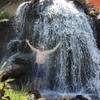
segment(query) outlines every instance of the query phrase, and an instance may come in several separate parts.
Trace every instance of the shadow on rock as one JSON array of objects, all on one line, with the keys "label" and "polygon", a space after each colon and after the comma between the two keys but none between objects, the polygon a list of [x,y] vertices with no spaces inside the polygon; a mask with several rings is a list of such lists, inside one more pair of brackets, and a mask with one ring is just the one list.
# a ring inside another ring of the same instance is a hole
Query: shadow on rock
[{"label": "shadow on rock", "polygon": [[73,98],[69,100],[90,100],[85,97],[81,95],[77,95]]},{"label": "shadow on rock", "polygon": [[2,75],[1,82],[3,82],[10,78],[13,78],[14,80],[15,81],[9,83],[13,86],[14,85],[16,85],[18,89],[21,89],[22,87],[27,85],[27,88],[29,85],[30,90],[32,85],[33,84],[31,84],[34,78],[33,79],[34,75],[33,77],[34,62],[34,58],[30,58],[32,57],[30,55],[26,56],[28,55],[21,55],[19,54],[10,58],[11,60],[9,67],[8,65],[7,67],[4,71]]}]

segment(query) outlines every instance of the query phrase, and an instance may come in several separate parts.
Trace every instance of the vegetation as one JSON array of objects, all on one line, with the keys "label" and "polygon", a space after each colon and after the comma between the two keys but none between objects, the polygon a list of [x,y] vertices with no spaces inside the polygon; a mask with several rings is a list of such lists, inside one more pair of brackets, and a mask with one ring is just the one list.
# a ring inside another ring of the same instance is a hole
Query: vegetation
[{"label": "vegetation", "polygon": [[[0,82],[0,100],[24,100],[28,100],[28,96],[26,92],[24,91],[15,91],[11,89],[8,89],[6,86],[7,83],[13,81],[13,79],[10,79],[4,82]],[[1,76],[1,75],[0,74],[0,76]],[[9,99],[7,99],[7,98],[8,98]]]},{"label": "vegetation", "polygon": [[9,89],[5,89],[5,96],[2,98],[9,96],[11,100],[27,100],[28,97],[25,92],[22,91],[18,92],[20,91],[16,91]]},{"label": "vegetation", "polygon": [[16,91],[16,92],[12,90],[4,90],[6,91],[6,95],[10,97],[11,100],[27,100],[27,98],[28,98],[24,92],[22,92]]},{"label": "vegetation", "polygon": [[9,13],[8,13],[4,11],[0,11],[0,19],[9,19],[10,17]]}]

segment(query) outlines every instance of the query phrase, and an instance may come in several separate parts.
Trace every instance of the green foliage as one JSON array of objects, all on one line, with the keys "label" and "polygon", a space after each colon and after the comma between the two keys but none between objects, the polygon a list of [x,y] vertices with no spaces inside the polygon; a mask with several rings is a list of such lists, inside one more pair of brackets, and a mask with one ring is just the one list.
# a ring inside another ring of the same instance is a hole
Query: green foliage
[{"label": "green foliage", "polygon": [[[23,90],[19,91],[15,91],[11,89],[6,88],[7,83],[11,82],[15,79],[9,79],[4,82],[0,82],[0,91],[5,91],[4,96],[2,96],[2,100],[8,100],[5,98],[9,96],[10,98],[10,100],[28,100],[28,96],[26,91]],[[1,74],[0,77],[2,76]],[[1,99],[0,98],[0,100],[1,100]]]},{"label": "green foliage", "polygon": [[[4,97],[3,95],[2,99],[6,97],[7,96],[9,96],[11,100],[27,100],[28,97],[26,92],[24,91],[15,91],[11,89],[6,89],[5,87],[4,91],[5,91]],[[1,90],[4,85],[4,83],[0,83],[0,88]]]},{"label": "green foliage", "polygon": [[0,11],[0,19],[9,19],[10,17],[9,13],[4,11]]},{"label": "green foliage", "polygon": [[7,89],[6,88],[5,93],[6,91],[5,96],[9,96],[11,99],[12,100],[27,100],[28,96],[26,95],[27,94],[21,91],[14,91],[10,89],[9,90]]}]

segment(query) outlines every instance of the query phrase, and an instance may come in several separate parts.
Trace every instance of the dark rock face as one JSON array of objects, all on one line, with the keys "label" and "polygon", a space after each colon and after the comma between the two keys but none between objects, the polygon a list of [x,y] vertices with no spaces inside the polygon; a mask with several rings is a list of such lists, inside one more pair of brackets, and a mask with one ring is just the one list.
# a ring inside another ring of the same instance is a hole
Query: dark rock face
[{"label": "dark rock face", "polygon": [[[15,80],[12,82],[9,83],[11,84],[19,86],[17,88],[21,89],[23,85],[24,85],[28,82],[32,83],[33,78],[32,73],[33,75],[34,61],[35,59],[30,56],[29,54],[27,55],[17,54],[19,55],[17,55],[8,59],[12,60],[9,62],[10,66],[7,66],[7,67],[4,71],[2,75],[1,82],[3,82],[10,78],[12,78]],[[33,85],[28,86],[31,88],[33,88],[31,86]]]},{"label": "dark rock face", "polygon": [[9,51],[7,56],[9,57],[19,52],[22,53],[31,53],[32,52],[29,47],[25,41],[26,40],[12,40],[8,43],[7,47],[8,51]]},{"label": "dark rock face", "polygon": [[73,98],[69,100],[89,100],[87,98],[81,95],[77,95]]},{"label": "dark rock face", "polygon": [[0,60],[6,55],[7,51],[6,47],[8,42],[10,41],[10,38],[11,40],[14,36],[14,32],[15,34],[14,29],[12,24],[13,22],[9,20],[7,21],[3,20],[5,21],[1,21],[0,24]]},{"label": "dark rock face", "polygon": [[97,45],[100,50],[100,19],[95,18],[94,20],[94,24],[96,31],[97,34],[96,39]]}]

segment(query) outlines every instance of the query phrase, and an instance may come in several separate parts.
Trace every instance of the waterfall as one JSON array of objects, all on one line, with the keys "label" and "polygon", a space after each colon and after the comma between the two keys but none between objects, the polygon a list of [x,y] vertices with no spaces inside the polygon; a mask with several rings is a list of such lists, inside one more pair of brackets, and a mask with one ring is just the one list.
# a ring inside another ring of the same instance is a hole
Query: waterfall
[{"label": "waterfall", "polygon": [[24,28],[26,14],[25,13],[26,9],[28,6],[28,2],[25,2],[21,4],[18,8],[16,12],[16,21],[15,19],[16,23],[16,27],[17,25],[16,32],[18,37],[20,37],[20,35],[24,34],[22,33],[23,31],[23,26]]},{"label": "waterfall", "polygon": [[[96,46],[96,43],[93,35],[93,31],[89,23],[88,19],[86,15],[83,11],[78,10],[72,2],[68,2],[65,0],[53,0],[50,4],[49,0],[47,0],[42,1],[38,4],[36,9],[39,15],[40,16],[33,21],[32,22],[32,34],[33,46],[37,46],[37,45],[42,43],[45,47],[47,50],[52,48],[56,46],[61,40],[62,44],[58,50],[54,53],[50,55],[46,63],[45,64],[46,71],[45,82],[45,87],[48,89],[61,92],[64,93],[64,92],[69,93],[83,92],[84,93],[99,93],[100,91],[99,84],[96,82],[100,81],[99,78],[100,64],[99,66],[100,60],[100,53]],[[23,34],[24,27],[22,26],[25,25],[25,17],[24,15],[26,11],[25,9],[27,8],[26,4],[22,4],[18,9],[17,14],[19,17],[18,21],[20,22],[20,28],[17,27],[17,30],[20,30],[17,35],[20,36]]]}]

